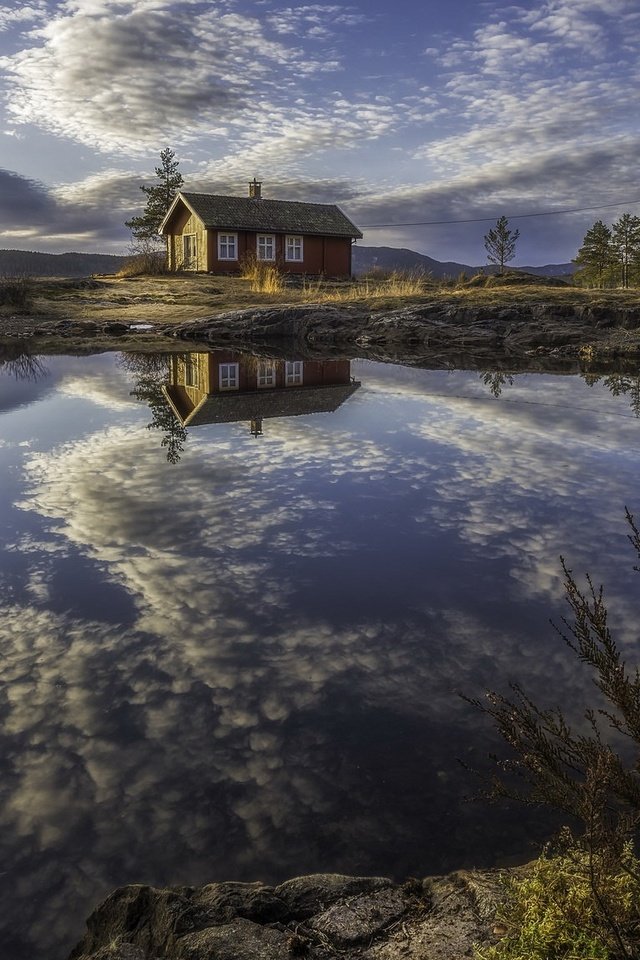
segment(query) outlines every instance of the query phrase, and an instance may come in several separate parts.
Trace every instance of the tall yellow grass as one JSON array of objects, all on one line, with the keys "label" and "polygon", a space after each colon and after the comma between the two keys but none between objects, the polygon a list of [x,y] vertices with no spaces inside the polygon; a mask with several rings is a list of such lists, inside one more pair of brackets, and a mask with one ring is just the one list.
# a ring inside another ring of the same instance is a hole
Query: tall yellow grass
[{"label": "tall yellow grass", "polygon": [[241,278],[251,282],[251,292],[274,294],[281,293],[285,288],[284,277],[277,264],[258,260],[254,255],[243,258],[241,265]]},{"label": "tall yellow grass", "polygon": [[366,299],[412,297],[424,295],[429,287],[429,280],[424,276],[395,272],[384,278],[372,277],[366,277],[343,287],[336,287],[324,280],[305,281],[303,285],[303,293],[304,299],[320,302],[345,302],[353,300]]}]

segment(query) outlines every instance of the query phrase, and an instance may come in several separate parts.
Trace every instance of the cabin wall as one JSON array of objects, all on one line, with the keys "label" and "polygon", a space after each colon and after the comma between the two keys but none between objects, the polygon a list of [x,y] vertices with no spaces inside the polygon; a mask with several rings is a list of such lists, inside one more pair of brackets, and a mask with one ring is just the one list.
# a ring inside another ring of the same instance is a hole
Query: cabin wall
[{"label": "cabin wall", "polygon": [[[297,389],[292,386],[287,387],[285,380],[285,361],[274,359],[275,373],[275,383],[273,387],[258,387],[257,383],[258,361],[248,361],[246,355],[230,351],[217,351],[213,354],[191,354],[192,358],[198,356],[200,361],[199,369],[202,383],[210,395],[221,392],[219,384],[219,366],[225,363],[239,363],[237,392],[249,392],[273,389]],[[349,360],[322,361],[307,361],[303,365],[303,387],[329,385],[348,384],[351,379],[351,368]],[[183,364],[178,372],[184,382]]]},{"label": "cabin wall", "polygon": [[[275,234],[275,262],[284,273],[315,276],[320,275],[345,278],[351,276],[351,251],[352,243],[350,238],[340,238],[303,235],[303,261],[285,261],[286,234]],[[233,274],[241,271],[243,262],[247,257],[256,256],[257,248],[257,231],[206,230],[208,241],[207,269],[213,274]],[[238,241],[238,259],[234,261],[218,260],[218,233],[236,233]]]},{"label": "cabin wall", "polygon": [[[180,270],[207,271],[208,267],[207,236],[208,232],[200,219],[186,209],[176,214],[171,225],[172,232],[169,236],[168,250],[169,266],[171,270]],[[184,255],[184,235],[194,235],[196,239],[196,262],[192,265],[185,264]]]}]

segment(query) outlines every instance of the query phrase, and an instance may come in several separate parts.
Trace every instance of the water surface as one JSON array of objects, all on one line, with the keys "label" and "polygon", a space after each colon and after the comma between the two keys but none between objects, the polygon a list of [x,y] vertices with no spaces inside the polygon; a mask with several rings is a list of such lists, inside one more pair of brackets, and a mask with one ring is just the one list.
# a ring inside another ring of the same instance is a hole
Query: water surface
[{"label": "water surface", "polygon": [[82,933],[84,918],[102,896],[122,883],[194,884],[223,879],[278,881],[304,872],[331,871],[407,876],[526,859],[550,828],[545,816],[464,801],[477,788],[458,761],[482,764],[493,734],[459,697],[520,680],[541,703],[561,702],[579,713],[591,684],[548,624],[565,613],[558,556],[607,584],[614,625],[635,656],[632,558],[625,540],[624,505],[637,509],[640,432],[632,391],[574,376],[428,371],[354,361],[349,374],[362,384],[330,411],[235,421],[180,425],[157,387],[164,367],[113,354],[86,358],[49,357],[19,379],[0,367],[0,601],[0,771],[1,953],[10,960],[63,957]]}]

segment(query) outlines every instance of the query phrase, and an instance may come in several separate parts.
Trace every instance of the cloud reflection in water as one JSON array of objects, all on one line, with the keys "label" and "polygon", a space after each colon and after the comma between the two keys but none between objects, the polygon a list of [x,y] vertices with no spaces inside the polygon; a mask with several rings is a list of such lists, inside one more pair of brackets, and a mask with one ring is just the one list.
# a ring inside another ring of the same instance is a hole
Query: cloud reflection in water
[{"label": "cloud reflection in water", "polygon": [[[518,677],[532,690],[579,701],[588,685],[545,625],[549,614],[562,610],[557,556],[569,553],[576,569],[592,567],[599,551],[618,560],[623,505],[632,495],[638,460],[637,422],[622,420],[602,435],[597,422],[598,405],[577,415],[568,401],[585,401],[582,383],[552,378],[565,406],[548,410],[497,402],[483,393],[465,403],[445,393],[476,389],[474,374],[413,373],[410,381],[368,365],[363,389],[336,415],[270,422],[268,435],[257,442],[237,426],[194,430],[180,463],[172,466],[126,402],[115,406],[111,425],[25,455],[20,511],[39,523],[14,541],[26,570],[24,595],[14,595],[2,619],[2,840],[12,926],[6,935],[46,943],[73,940],[91,903],[111,886],[128,881],[195,882],[217,879],[276,879],[314,869],[424,874],[522,849],[528,825],[461,803],[469,783],[454,758],[484,754],[488,742],[454,691],[474,693]],[[515,384],[521,400],[541,395],[538,380]],[[622,576],[613,587],[614,600],[626,609],[629,582]],[[77,906],[77,928],[69,930],[69,902]],[[64,610],[55,605],[64,579]],[[96,599],[84,596],[90,581]]]}]

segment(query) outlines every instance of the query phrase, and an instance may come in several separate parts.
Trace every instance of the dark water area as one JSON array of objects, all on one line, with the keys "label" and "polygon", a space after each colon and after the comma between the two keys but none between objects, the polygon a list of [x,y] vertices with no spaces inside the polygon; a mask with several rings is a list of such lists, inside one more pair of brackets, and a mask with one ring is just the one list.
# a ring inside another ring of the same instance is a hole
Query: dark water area
[{"label": "dark water area", "polygon": [[518,680],[541,705],[561,704],[577,719],[592,696],[591,681],[548,623],[566,614],[559,557],[606,585],[613,627],[630,664],[638,661],[633,560],[626,538],[624,507],[640,512],[640,382],[635,375],[595,377],[412,369],[363,361],[285,363],[217,354],[157,358],[109,354],[87,357],[47,357],[0,366],[0,652],[0,955],[7,960],[63,959],[81,935],[86,915],[114,887],[125,883],[198,884],[218,880],[280,881],[296,874],[324,871],[404,877],[522,861],[534,855],[552,827],[545,812],[466,800],[479,786],[460,762],[488,769],[486,755],[497,746],[491,727],[461,699]]}]

